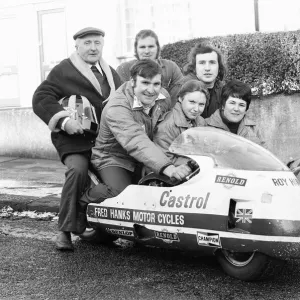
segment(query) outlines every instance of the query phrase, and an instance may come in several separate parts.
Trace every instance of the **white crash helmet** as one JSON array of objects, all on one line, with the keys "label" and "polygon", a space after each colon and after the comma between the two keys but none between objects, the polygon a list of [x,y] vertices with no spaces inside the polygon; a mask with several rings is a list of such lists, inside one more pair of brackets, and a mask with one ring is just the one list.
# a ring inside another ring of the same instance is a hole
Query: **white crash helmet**
[{"label": "white crash helmet", "polygon": [[71,118],[79,121],[85,131],[89,132],[93,134],[97,135],[99,130],[99,125],[96,114],[95,109],[92,105],[87,98],[81,95],[70,95],[72,96],[67,96],[58,101],[66,111],[68,111]]}]

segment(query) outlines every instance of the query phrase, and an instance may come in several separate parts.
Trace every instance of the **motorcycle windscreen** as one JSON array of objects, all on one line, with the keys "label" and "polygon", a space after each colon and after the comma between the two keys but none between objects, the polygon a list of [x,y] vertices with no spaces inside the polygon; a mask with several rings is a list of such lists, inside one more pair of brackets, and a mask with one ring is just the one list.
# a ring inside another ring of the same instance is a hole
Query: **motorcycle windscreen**
[{"label": "motorcycle windscreen", "polygon": [[210,127],[198,127],[194,128],[191,128],[185,131],[175,139],[169,148],[169,152],[181,155],[199,155],[210,156],[215,160],[216,167],[225,168],[230,168],[242,170],[273,171],[290,171],[288,167],[269,151],[251,141],[239,136],[223,130]]}]

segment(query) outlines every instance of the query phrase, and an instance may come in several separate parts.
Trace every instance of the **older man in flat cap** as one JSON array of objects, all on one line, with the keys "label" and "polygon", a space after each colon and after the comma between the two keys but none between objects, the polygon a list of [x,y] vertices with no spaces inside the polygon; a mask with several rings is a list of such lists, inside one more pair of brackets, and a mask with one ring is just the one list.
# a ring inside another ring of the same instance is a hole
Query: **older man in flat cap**
[{"label": "older man in flat cap", "polygon": [[33,95],[33,110],[48,126],[51,131],[51,138],[63,164],[67,166],[61,198],[58,225],[59,233],[56,239],[56,248],[59,250],[73,250],[71,238],[71,233],[80,234],[85,230],[85,221],[77,202],[85,188],[88,176],[88,167],[92,148],[95,141],[95,136],[84,128],[79,120],[73,118],[70,110],[65,110],[59,101],[64,97],[68,97],[72,95],[84,96],[88,100],[96,114],[96,117],[99,123],[103,105],[106,99],[112,95],[121,84],[120,78],[113,68],[108,65],[102,57],[102,53],[105,33],[101,29],[90,27],[81,30],[74,35],[75,45],[76,50],[69,58],[65,59],[52,69],[46,80],[42,82]]}]

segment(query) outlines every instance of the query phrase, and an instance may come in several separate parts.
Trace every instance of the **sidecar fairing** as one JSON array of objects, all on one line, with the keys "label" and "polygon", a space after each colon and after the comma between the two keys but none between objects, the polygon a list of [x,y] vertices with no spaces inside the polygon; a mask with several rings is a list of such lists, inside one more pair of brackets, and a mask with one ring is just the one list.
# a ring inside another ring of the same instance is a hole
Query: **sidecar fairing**
[{"label": "sidecar fairing", "polygon": [[252,142],[236,135],[210,127],[190,128],[180,135],[170,146],[169,151],[177,155],[183,155],[197,162],[201,171],[189,180],[172,187],[132,185],[128,186],[121,194],[116,197],[108,199],[99,204],[88,204],[87,217],[91,226],[104,233],[151,245],[197,251],[206,254],[222,250],[240,253],[251,253],[260,252],[272,257],[283,259],[300,257],[300,188],[298,180],[288,167],[267,150]]}]

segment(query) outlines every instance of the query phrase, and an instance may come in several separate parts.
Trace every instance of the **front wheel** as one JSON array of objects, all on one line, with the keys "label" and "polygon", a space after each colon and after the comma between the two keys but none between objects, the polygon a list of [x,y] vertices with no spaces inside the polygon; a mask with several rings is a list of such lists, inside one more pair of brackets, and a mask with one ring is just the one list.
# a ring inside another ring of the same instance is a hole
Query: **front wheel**
[{"label": "front wheel", "polygon": [[87,228],[83,233],[78,236],[81,238],[81,239],[89,242],[102,244],[105,243],[111,243],[116,240],[118,239],[118,237],[111,235],[99,230],[91,228]]},{"label": "front wheel", "polygon": [[236,278],[246,281],[251,281],[263,279],[271,277],[281,271],[286,261],[276,259],[268,256],[264,254],[258,252],[244,253],[238,253],[223,249],[217,252],[217,258],[223,270],[229,275]]}]

